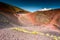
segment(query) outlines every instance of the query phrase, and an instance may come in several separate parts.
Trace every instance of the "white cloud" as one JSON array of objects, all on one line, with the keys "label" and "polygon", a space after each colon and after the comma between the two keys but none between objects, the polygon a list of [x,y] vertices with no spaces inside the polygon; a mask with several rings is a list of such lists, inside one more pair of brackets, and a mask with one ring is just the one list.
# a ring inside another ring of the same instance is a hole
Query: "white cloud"
[{"label": "white cloud", "polygon": [[45,11],[53,9],[51,8],[46,8],[38,10],[39,11]]}]

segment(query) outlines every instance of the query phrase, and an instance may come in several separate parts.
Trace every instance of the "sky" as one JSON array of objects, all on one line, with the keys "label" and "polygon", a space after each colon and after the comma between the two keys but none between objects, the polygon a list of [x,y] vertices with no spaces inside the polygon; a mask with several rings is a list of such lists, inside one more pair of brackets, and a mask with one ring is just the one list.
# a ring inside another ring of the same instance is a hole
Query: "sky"
[{"label": "sky", "polygon": [[60,0],[0,0],[0,2],[4,2],[10,4],[14,6],[16,6],[20,8],[24,9],[28,11],[33,12],[37,10],[39,10],[45,8],[60,8]]}]

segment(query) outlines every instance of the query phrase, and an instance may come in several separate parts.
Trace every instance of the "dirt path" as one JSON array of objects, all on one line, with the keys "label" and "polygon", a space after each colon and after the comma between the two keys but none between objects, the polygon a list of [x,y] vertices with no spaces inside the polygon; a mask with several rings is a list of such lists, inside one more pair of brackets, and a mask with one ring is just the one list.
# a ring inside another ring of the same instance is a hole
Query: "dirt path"
[{"label": "dirt path", "polygon": [[[55,40],[53,38],[45,36],[42,36],[38,34],[36,35],[26,33],[17,31],[16,30],[12,30],[9,28],[3,28],[5,29],[0,29],[0,40]],[[60,33],[57,32],[46,28],[44,27],[45,28],[41,27],[40,28],[38,27],[34,27],[36,26],[31,27],[27,26],[29,27],[20,27],[28,30],[29,30],[33,31],[31,30],[41,31],[45,33],[48,33],[53,35],[60,36]]]}]

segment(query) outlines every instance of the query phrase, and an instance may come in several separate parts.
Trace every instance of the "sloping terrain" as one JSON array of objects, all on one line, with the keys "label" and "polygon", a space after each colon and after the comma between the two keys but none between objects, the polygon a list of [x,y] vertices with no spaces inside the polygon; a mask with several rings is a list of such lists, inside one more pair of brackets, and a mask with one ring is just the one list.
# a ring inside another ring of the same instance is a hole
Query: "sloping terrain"
[{"label": "sloping terrain", "polygon": [[[47,37],[47,36],[42,36],[38,34],[36,35],[25,33],[20,31],[13,30],[9,28],[19,27],[20,28],[20,27],[25,29],[30,30],[32,31],[35,30],[35,31],[39,31],[40,32],[40,31],[44,33],[48,33],[52,35],[55,35],[55,36],[60,36],[60,29],[59,28],[60,28],[59,26],[60,26],[60,9],[49,10],[49,11],[37,11],[32,13],[23,9],[5,3],[0,2],[0,40],[60,40],[60,39],[52,38],[51,37]],[[56,28],[54,29],[54,28]],[[57,30],[56,30],[57,29]],[[59,29],[59,30],[58,30]]]},{"label": "sloping terrain", "polygon": [[60,9],[51,9],[53,10],[41,11],[37,11],[27,15],[29,16],[29,17],[34,25],[38,25],[39,26],[44,25],[48,25],[48,27],[52,27],[50,25],[54,26],[51,28],[58,27],[59,29],[60,23],[59,19],[60,21]]},{"label": "sloping terrain", "polygon": [[[33,15],[31,16],[35,19],[32,21],[36,20],[35,21],[41,24],[48,24],[53,20],[55,20],[59,18],[60,14],[60,9],[51,9],[53,10],[43,11],[37,11],[29,15]],[[54,23],[55,23],[55,22],[54,21]]]},{"label": "sloping terrain", "polygon": [[21,26],[22,25],[18,19],[19,15],[16,14],[22,14],[29,13],[29,12],[24,10],[20,8],[18,8],[14,6],[0,2],[0,25],[1,27],[4,26],[2,27],[6,26],[4,27],[9,26],[14,26],[14,23],[16,25],[20,25]]}]

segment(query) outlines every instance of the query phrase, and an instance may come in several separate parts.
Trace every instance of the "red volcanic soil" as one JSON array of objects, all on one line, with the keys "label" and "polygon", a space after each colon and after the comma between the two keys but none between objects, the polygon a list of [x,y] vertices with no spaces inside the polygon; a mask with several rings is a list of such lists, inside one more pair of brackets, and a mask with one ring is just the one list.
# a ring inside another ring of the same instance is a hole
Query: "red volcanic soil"
[{"label": "red volcanic soil", "polygon": [[[29,25],[30,24],[35,26],[39,26],[44,25],[45,26],[53,29],[60,28],[60,20],[59,22],[60,18],[60,9],[51,9],[53,10],[43,11],[37,11],[33,13],[20,14],[18,14],[19,16],[18,17],[20,21],[21,19],[21,21],[24,25],[24,21],[26,25],[28,24]],[[25,19],[26,19],[26,20],[25,21]]]},{"label": "red volcanic soil", "polygon": [[[24,10],[20,8],[18,8],[14,6],[8,5],[10,4],[0,3],[0,40],[55,40],[53,38],[45,36],[42,36],[38,34],[36,35],[26,33],[19,31],[21,32],[14,30],[9,29],[11,28],[18,27],[26,29],[32,31],[36,31],[50,34],[56,36],[60,36],[60,9],[54,9],[46,11],[37,11],[32,13],[28,11]],[[57,40],[57,39],[56,38],[56,40]],[[60,40],[60,39],[59,38],[59,40]]]},{"label": "red volcanic soil", "polygon": [[60,20],[59,22],[60,18],[60,9],[51,9],[53,10],[43,11],[37,11],[33,13],[24,14],[28,17],[29,17],[29,18],[33,25],[34,24],[36,26],[38,26],[45,25],[49,27],[52,26],[52,28],[56,28],[54,27],[59,28],[60,28],[59,25],[60,27]]}]

